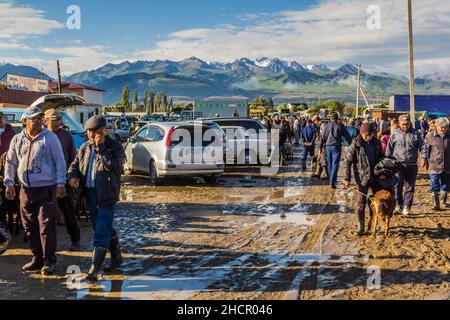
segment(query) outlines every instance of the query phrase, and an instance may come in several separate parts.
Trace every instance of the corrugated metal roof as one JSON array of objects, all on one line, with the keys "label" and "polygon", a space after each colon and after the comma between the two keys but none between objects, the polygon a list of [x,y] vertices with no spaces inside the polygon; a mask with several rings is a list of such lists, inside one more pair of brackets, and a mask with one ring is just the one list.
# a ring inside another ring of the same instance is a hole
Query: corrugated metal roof
[{"label": "corrugated metal roof", "polygon": [[[62,88],[65,89],[82,89],[95,91],[104,92],[106,91],[98,88],[83,85],[83,84],[74,83],[70,82],[62,82]],[[58,82],[51,82],[49,83],[49,87],[52,91],[53,90],[58,88]]]},{"label": "corrugated metal roof", "polygon": [[13,90],[0,90],[0,103],[5,103],[23,105],[29,106],[36,100],[41,97],[45,95],[44,93],[32,92]]}]

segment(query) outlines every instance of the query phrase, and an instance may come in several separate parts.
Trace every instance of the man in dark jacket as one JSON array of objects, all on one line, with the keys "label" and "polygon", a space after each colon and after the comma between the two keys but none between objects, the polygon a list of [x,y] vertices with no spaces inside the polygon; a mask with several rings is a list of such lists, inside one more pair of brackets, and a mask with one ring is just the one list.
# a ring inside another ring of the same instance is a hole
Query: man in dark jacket
[{"label": "man in dark jacket", "polygon": [[302,159],[302,170],[306,170],[306,165],[308,154],[312,157],[313,157],[315,152],[316,134],[316,130],[311,126],[311,122],[308,118],[308,120],[306,120],[306,126],[302,129],[301,136],[302,140],[304,144],[304,147]]},{"label": "man in dark jacket", "polygon": [[[399,117],[399,129],[393,132],[388,144],[386,152],[386,157],[392,158],[403,163],[404,167],[397,175],[398,181],[395,188],[395,196],[397,204],[396,213],[401,213],[405,216],[409,215],[411,208],[413,204],[415,188],[419,167],[418,168],[419,152],[422,154],[422,166],[426,168],[428,165],[428,154],[426,145],[420,133],[412,127],[410,116],[405,114]],[[403,187],[405,187],[405,191],[403,193]]]},{"label": "man in dark jacket", "polygon": [[0,156],[9,151],[10,144],[12,140],[15,135],[15,132],[11,126],[11,125],[7,124],[6,121],[4,114],[0,111]]},{"label": "man in dark jacket", "polygon": [[[59,141],[60,141],[66,163],[66,167],[69,168],[76,156],[76,150],[74,141],[72,135],[66,130],[61,127],[61,122],[62,116],[55,109],[51,109],[45,112],[45,119],[47,128],[57,136]],[[76,214],[73,208],[71,200],[70,191],[66,184],[66,197],[58,199],[59,208],[63,214],[66,228],[71,240],[71,244],[69,248],[70,251],[80,251],[80,229],[77,220]]]},{"label": "man in dark jacket", "polygon": [[111,266],[106,268],[105,271],[112,271],[120,266],[122,262],[119,241],[117,234],[113,227],[113,220],[116,205],[120,197],[121,175],[123,172],[123,167],[124,151],[122,145],[109,137],[106,127],[106,120],[101,116],[94,116],[86,123],[85,128],[87,131],[89,141],[82,145],[69,171],[69,182],[72,187],[76,188],[81,187],[87,197],[90,210],[91,220],[94,230],[94,248],[92,260],[92,264],[87,277],[87,281],[97,281],[99,272],[104,262],[107,251],[111,251]]},{"label": "man in dark jacket", "polygon": [[431,185],[431,192],[433,196],[433,208],[436,210],[440,210],[442,204],[442,208],[447,208],[447,202],[448,194],[450,191],[450,129],[449,131],[450,122],[447,118],[444,118],[436,120],[436,130],[429,133],[426,138],[426,142],[429,155],[429,165]]},{"label": "man in dark jacket", "polygon": [[338,123],[339,117],[335,112],[331,117],[331,122],[327,124],[322,135],[319,149],[322,150],[325,145],[325,149],[327,162],[330,182],[331,189],[336,189],[337,178],[338,174],[341,157],[342,149],[342,141],[344,137],[350,145],[352,139],[346,128],[341,124]]},{"label": "man in dark jacket", "polygon": [[380,142],[374,138],[375,129],[372,123],[365,123],[361,125],[360,134],[351,144],[345,158],[345,171],[346,177],[343,184],[347,187],[351,184],[351,170],[353,166],[355,181],[359,192],[358,193],[357,200],[358,230],[357,235],[362,237],[365,233],[365,214],[369,191],[371,189],[374,194],[381,189],[375,178],[374,170],[377,164],[384,156]]}]

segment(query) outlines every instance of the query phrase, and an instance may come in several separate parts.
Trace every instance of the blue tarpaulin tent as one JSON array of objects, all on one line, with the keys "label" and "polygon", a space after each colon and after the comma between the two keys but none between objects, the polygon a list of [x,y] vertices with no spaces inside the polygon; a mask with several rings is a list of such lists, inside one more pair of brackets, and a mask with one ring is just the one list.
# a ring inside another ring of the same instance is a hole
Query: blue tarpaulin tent
[{"label": "blue tarpaulin tent", "polygon": [[[415,108],[417,112],[434,112],[439,113],[450,114],[450,95],[415,95]],[[390,107],[392,111],[410,111],[410,95],[395,95],[390,98]]]}]

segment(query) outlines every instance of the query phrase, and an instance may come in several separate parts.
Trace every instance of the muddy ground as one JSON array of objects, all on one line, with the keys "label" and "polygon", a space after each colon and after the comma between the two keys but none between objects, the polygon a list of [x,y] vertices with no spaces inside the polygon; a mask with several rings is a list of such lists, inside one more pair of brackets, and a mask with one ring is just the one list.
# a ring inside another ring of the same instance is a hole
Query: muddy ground
[{"label": "muddy ground", "polygon": [[15,238],[9,251],[0,258],[0,299],[212,299],[303,299],[449,299],[450,211],[431,212],[427,175],[420,176],[413,214],[407,218],[397,216],[393,219],[391,234],[386,240],[383,236],[357,238],[353,234],[356,229],[356,221],[352,207],[357,195],[341,187],[332,192],[324,181],[309,179],[309,173],[300,172],[298,157],[274,177],[260,176],[258,168],[232,168],[214,185],[207,185],[200,179],[178,179],[167,181],[162,187],[147,187],[147,178],[132,176],[123,178],[122,202],[118,205],[116,223],[126,260],[121,272],[104,276],[97,285],[88,285],[81,276],[67,274],[68,269],[86,271],[89,265],[92,233],[88,222],[81,221],[83,242],[82,251],[73,253],[65,251],[69,244],[64,227],[59,226],[58,275],[50,278],[22,273],[21,266],[30,260],[30,252],[20,236]]}]

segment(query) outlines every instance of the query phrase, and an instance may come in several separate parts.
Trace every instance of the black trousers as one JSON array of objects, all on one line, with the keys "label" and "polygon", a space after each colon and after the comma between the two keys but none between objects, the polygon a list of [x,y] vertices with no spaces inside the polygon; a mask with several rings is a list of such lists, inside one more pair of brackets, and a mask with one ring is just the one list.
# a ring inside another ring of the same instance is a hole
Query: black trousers
[{"label": "black trousers", "polygon": [[76,243],[80,241],[80,229],[77,220],[76,214],[72,205],[71,197],[69,194],[64,198],[58,200],[58,205],[64,216],[67,231],[69,235],[72,242]]}]

